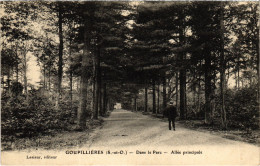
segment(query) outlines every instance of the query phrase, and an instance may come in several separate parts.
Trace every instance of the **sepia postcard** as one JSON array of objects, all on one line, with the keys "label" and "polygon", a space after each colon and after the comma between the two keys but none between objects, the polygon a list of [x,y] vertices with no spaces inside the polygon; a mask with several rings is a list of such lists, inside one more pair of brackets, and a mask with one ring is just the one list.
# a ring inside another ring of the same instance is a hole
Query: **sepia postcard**
[{"label": "sepia postcard", "polygon": [[260,5],[258,1],[4,1],[0,2],[1,30],[1,165],[260,165],[259,141],[260,131],[259,115],[260,89],[259,49]]}]

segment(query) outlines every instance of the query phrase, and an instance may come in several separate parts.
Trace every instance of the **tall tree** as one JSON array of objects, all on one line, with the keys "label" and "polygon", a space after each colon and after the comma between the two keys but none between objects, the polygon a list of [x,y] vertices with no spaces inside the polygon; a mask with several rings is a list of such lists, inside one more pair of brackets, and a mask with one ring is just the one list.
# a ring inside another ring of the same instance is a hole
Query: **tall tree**
[{"label": "tall tree", "polygon": [[78,111],[77,123],[80,130],[85,129],[86,125],[86,117],[87,115],[86,104],[88,81],[88,67],[91,55],[90,52],[90,40],[91,32],[93,27],[92,26],[94,21],[93,19],[95,7],[95,4],[92,2],[85,2],[84,6],[86,10],[86,12],[84,12],[84,43],[82,60],[81,67],[81,73],[80,92],[80,96],[79,100],[80,100]]},{"label": "tall tree", "polygon": [[58,87],[57,91],[58,89],[57,105],[59,104],[59,100],[61,95],[61,91],[62,87],[61,88],[62,83],[63,67],[63,10],[64,10],[61,2],[58,2],[58,21],[59,37],[59,52],[58,69]]},{"label": "tall tree", "polygon": [[225,78],[226,78],[225,74],[226,66],[224,48],[224,30],[225,32],[224,23],[224,5],[222,1],[220,4],[220,19],[221,37],[221,53],[220,62],[221,60],[220,69],[220,78],[221,100],[221,109],[222,127],[225,129],[227,129],[227,120],[226,116],[225,99],[226,87]]}]

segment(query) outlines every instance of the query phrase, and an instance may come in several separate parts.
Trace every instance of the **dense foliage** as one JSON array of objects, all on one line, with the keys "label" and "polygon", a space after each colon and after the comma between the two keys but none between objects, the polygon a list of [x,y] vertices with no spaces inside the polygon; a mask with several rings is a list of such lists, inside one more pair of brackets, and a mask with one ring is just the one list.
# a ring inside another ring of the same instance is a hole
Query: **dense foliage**
[{"label": "dense foliage", "polygon": [[2,134],[5,135],[20,137],[30,137],[35,136],[41,134],[48,133],[52,130],[65,130],[70,128],[71,122],[71,115],[70,106],[64,103],[62,109],[64,110],[62,111],[55,109],[55,105],[49,93],[42,93],[41,90],[31,90],[27,96],[22,94],[18,95],[10,93],[4,93],[2,96],[2,105],[1,124]]},{"label": "dense foliage", "polygon": [[229,126],[234,128],[249,129],[255,129],[259,128],[259,117],[258,104],[256,98],[256,86],[251,86],[253,87],[245,87],[238,91],[231,90],[227,92],[227,111],[228,109],[227,115],[229,122]]}]

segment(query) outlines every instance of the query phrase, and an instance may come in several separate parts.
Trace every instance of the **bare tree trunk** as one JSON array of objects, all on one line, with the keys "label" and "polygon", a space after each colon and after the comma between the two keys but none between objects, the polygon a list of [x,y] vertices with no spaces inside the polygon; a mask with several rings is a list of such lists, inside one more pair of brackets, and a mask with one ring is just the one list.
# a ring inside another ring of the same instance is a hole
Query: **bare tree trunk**
[{"label": "bare tree trunk", "polygon": [[59,105],[61,93],[62,73],[63,75],[63,29],[62,25],[63,19],[63,10],[62,5],[60,2],[59,4],[58,17],[58,21],[59,37],[59,52],[58,69],[58,90],[57,88],[58,93],[56,106],[58,107]]},{"label": "bare tree trunk", "polygon": [[153,97],[153,110],[152,111],[154,115],[156,112],[156,98],[155,85],[155,81],[153,78],[152,83]]},{"label": "bare tree trunk", "polygon": [[147,91],[147,85],[145,88],[145,101],[144,108],[144,112],[147,112],[147,108],[148,110],[147,105],[148,100]]},{"label": "bare tree trunk", "polygon": [[51,90],[51,68],[49,66],[48,71],[48,90]]},{"label": "bare tree trunk", "polygon": [[76,88],[78,93],[80,90],[80,85],[81,77],[77,77],[77,84],[76,85],[77,87]]},{"label": "bare tree trunk", "polygon": [[240,88],[240,59],[238,54],[237,59],[237,70],[236,83],[236,89],[239,90]]},{"label": "bare tree trunk", "polygon": [[[26,56],[27,52],[26,50],[23,52],[24,64],[23,63],[24,72],[23,70],[24,74],[24,89],[26,97],[27,99],[27,54]],[[27,48],[23,48],[25,49]]]},{"label": "bare tree trunk", "polygon": [[107,108],[109,112],[111,109],[111,100],[108,96],[107,103],[107,107],[109,108]]},{"label": "bare tree trunk", "polygon": [[212,116],[211,103],[212,96],[211,77],[211,55],[207,48],[206,47],[204,51],[205,61],[205,70],[204,68],[205,74],[205,124],[210,124],[212,123],[212,119],[211,114]]},{"label": "bare tree trunk", "polygon": [[87,67],[89,63],[90,56],[90,40],[89,38],[92,27],[93,15],[94,10],[91,8],[91,4],[89,9],[90,9],[86,15],[85,13],[84,30],[84,46],[82,59],[81,70],[80,95],[79,99],[80,101],[78,109],[78,113],[77,122],[78,125],[80,130],[85,129],[86,125],[86,120],[87,112],[86,108],[87,98],[88,76],[87,74],[88,70]]},{"label": "bare tree trunk", "polygon": [[136,111],[138,111],[138,105],[137,100],[137,96],[135,96],[136,101],[135,110]]},{"label": "bare tree trunk", "polygon": [[193,89],[193,105],[195,109],[196,103],[196,86],[194,86]]},{"label": "bare tree trunk", "polygon": [[137,101],[136,96],[135,94],[134,101],[134,110],[136,113],[137,109]]},{"label": "bare tree trunk", "polygon": [[240,70],[238,65],[237,77],[237,81],[238,85],[237,84],[238,91],[240,88]]},{"label": "bare tree trunk", "polygon": [[[180,83],[180,119],[185,119],[185,115],[187,115],[186,111],[186,68],[185,64],[186,54],[185,52],[181,52],[180,55],[180,59],[179,59],[182,64],[180,71],[180,77],[179,75]],[[183,10],[181,10],[180,13],[181,24],[179,30],[179,43],[181,46],[185,44],[185,24],[184,26],[185,19],[185,15]]]},{"label": "bare tree trunk", "polygon": [[70,109],[72,114],[72,118],[73,120],[75,115],[72,113],[74,113],[73,108],[73,78],[72,71],[70,71],[70,79],[69,77],[70,81],[70,84],[69,82],[70,86]]},{"label": "bare tree trunk", "polygon": [[106,83],[104,83],[103,86],[103,112],[102,110],[104,116],[106,114],[107,106],[107,96],[106,92],[107,94],[106,89]]},{"label": "bare tree trunk", "polygon": [[[9,70],[8,68],[7,79],[7,89],[10,94],[10,80],[11,82],[10,77],[10,72],[11,68],[9,67],[8,66]],[[4,77],[3,76],[3,78],[4,78]],[[3,81],[4,83],[4,80]],[[4,87],[4,86],[3,85],[3,87]]]},{"label": "bare tree trunk", "polygon": [[[197,88],[194,84],[193,86],[193,111],[195,109],[197,104],[196,103],[196,88]],[[197,77],[196,73],[197,75],[196,71],[197,72],[195,68],[194,76],[194,80],[198,79],[197,78]],[[196,65],[196,67],[197,67],[197,66]]]},{"label": "bare tree trunk", "polygon": [[94,99],[94,119],[98,119],[99,111],[99,103],[100,87],[100,83],[101,79],[100,72],[100,49],[98,48],[96,48],[96,50],[93,56],[93,63],[94,71],[93,69],[94,80],[93,80],[95,85],[95,89],[94,94],[95,92]]},{"label": "bare tree trunk", "polygon": [[166,96],[166,79],[164,75],[163,82],[163,111],[164,111],[167,105]]},{"label": "bare tree trunk", "polygon": [[[212,124],[213,122],[216,110],[216,104],[215,93],[216,87],[217,77],[216,79],[217,71],[215,70],[213,70],[214,75],[212,76],[214,77],[213,80],[212,90],[211,99],[211,110]],[[217,66],[216,60],[215,62],[214,60],[214,65]]]},{"label": "bare tree trunk", "polygon": [[44,61],[43,68],[43,88],[45,91],[46,87],[46,65]]},{"label": "bare tree trunk", "polygon": [[[221,110],[222,128],[227,130],[226,108],[225,110],[225,90],[226,86],[225,81],[225,70],[226,66],[224,50],[224,17],[224,9],[223,2],[221,2],[221,9],[220,24],[222,33],[221,38],[221,64],[220,69],[221,71],[220,76],[221,94]],[[238,89],[239,87],[239,69],[238,71]]]},{"label": "bare tree trunk", "polygon": [[103,91],[102,93],[103,90],[101,86],[100,88],[99,101],[99,113],[102,117],[103,115],[103,111],[102,113],[103,107]]},{"label": "bare tree trunk", "polygon": [[[181,120],[185,119],[186,111],[186,101],[185,103],[186,99],[186,69],[184,68],[185,69],[181,69],[180,72],[180,119],[183,119]],[[183,57],[182,60],[184,59]]]},{"label": "bare tree trunk", "polygon": [[[70,63],[69,72],[69,78],[70,84],[69,82],[70,88],[70,107],[72,115],[72,118],[70,119],[74,119],[73,103],[73,73],[72,68],[71,66],[73,61],[72,54],[72,39],[70,36],[69,41],[69,59]],[[73,21],[71,25],[70,23],[71,27],[68,29],[72,30],[72,27],[74,27]]]},{"label": "bare tree trunk", "polygon": [[[93,119],[95,115],[96,105],[95,101],[96,99],[96,82],[95,84],[96,80],[95,82],[96,76],[95,72],[93,72],[92,81],[92,99],[91,103],[92,107],[92,117]],[[94,68],[94,64],[93,62],[93,66]],[[94,69],[93,71],[95,71]]]},{"label": "bare tree trunk", "polygon": [[[72,119],[74,119],[73,108],[73,75],[72,70],[71,68],[69,72],[69,76],[70,84],[69,82],[70,88],[70,105],[71,113],[73,114],[72,117],[73,115]],[[71,58],[71,54],[70,52],[70,56]],[[71,60],[72,62],[72,57]]]},{"label": "bare tree trunk", "polygon": [[235,79],[235,87],[237,91],[238,89],[238,84],[237,77],[237,73],[236,70],[234,74],[236,75],[234,75]]},{"label": "bare tree trunk", "polygon": [[103,105],[102,101],[103,102],[102,98],[103,100],[103,95],[102,90],[103,92],[102,88],[103,90],[102,85],[102,81],[100,81],[99,86],[100,87],[99,90],[99,114],[103,116],[102,112],[103,114],[102,110],[104,109],[102,109]]},{"label": "bare tree trunk", "polygon": [[[200,98],[201,94],[201,74],[199,74],[199,78],[198,89],[198,97],[197,95],[198,99],[198,105],[197,112],[200,112],[201,110],[201,102]],[[201,66],[201,59],[200,61],[200,68]]]},{"label": "bare tree trunk", "polygon": [[171,82],[172,78],[166,80],[168,89],[167,98],[166,102],[167,100],[169,103],[169,101],[171,97],[171,92],[175,91],[173,90],[172,89]]},{"label": "bare tree trunk", "polygon": [[160,85],[158,82],[158,87],[157,92],[158,96],[157,100],[157,104],[158,108],[157,106],[156,116],[160,111]]},{"label": "bare tree trunk", "polygon": [[[256,12],[255,16],[256,16],[255,18],[257,26],[256,33],[257,31],[256,44],[256,48],[257,60],[256,64],[257,68],[257,80],[258,78],[257,83],[257,99],[256,99],[258,102],[258,108],[260,108],[260,66],[259,68],[260,62],[260,45],[259,41],[260,35],[260,18],[259,20],[260,14],[259,12],[260,8],[260,4],[258,4],[256,11],[259,11],[258,12],[258,15],[257,13],[257,12]],[[260,127],[260,124],[259,125]]]},{"label": "bare tree trunk", "polygon": [[19,69],[18,56],[18,43],[17,42],[15,43],[16,47],[16,58],[17,62],[16,67],[16,82],[19,82]]}]

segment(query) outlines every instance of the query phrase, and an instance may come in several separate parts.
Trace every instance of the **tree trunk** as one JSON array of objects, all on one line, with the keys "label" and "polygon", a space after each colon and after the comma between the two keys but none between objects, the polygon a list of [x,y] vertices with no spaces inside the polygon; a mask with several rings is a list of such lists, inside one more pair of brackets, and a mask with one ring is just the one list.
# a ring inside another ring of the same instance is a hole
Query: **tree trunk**
[{"label": "tree trunk", "polygon": [[[75,117],[73,109],[73,75],[72,66],[71,66],[73,62],[72,53],[72,39],[70,36],[69,41],[69,60],[70,64],[69,71],[69,77],[70,93],[70,106],[72,117],[71,119],[75,120],[74,119],[74,115]],[[72,27],[68,28],[72,30]],[[73,26],[73,22],[72,24],[69,25]]]},{"label": "tree trunk", "polygon": [[99,74],[98,72],[99,81],[98,79],[99,89],[99,114],[103,116],[103,111],[102,113],[103,109],[103,88],[102,77],[102,73],[100,65],[100,50],[99,52],[99,60],[98,64],[99,66],[98,68],[99,72],[98,70]]},{"label": "tree trunk", "polygon": [[76,87],[78,94],[80,90],[80,85],[81,77],[77,77],[77,87]]},{"label": "tree trunk", "polygon": [[[201,102],[200,98],[201,94],[201,74],[199,74],[199,78],[198,89],[198,97],[197,95],[198,99],[198,105],[197,112],[200,112],[201,110]],[[200,69],[201,67],[201,59],[200,61]]]},{"label": "tree trunk", "polygon": [[[7,80],[7,90],[10,94],[10,80],[11,82],[10,77],[10,75],[11,71],[10,73],[11,69],[12,68],[8,67]],[[4,77],[3,76],[3,78],[4,78]],[[4,83],[4,80],[3,81]],[[3,87],[4,87],[4,86],[3,85]]]},{"label": "tree trunk", "polygon": [[99,87],[100,85],[99,92],[99,114],[103,116],[103,111],[102,113],[103,107],[103,95],[102,90],[103,92],[102,82],[100,82],[100,83]]},{"label": "tree trunk", "polygon": [[240,62],[239,53],[237,56],[237,71],[236,82],[237,86],[236,84],[236,89],[239,90],[240,88]]},{"label": "tree trunk", "polygon": [[103,110],[103,112],[102,110],[104,116],[106,113],[107,107],[106,109],[107,105],[107,100],[106,87],[106,83],[104,83],[103,86],[103,108],[102,106]]},{"label": "tree trunk", "polygon": [[[220,58],[221,62],[220,69],[220,82],[221,88],[220,86],[221,92],[221,114],[222,124],[222,128],[226,130],[227,128],[226,110],[225,107],[225,91],[226,87],[225,80],[225,70],[226,66],[224,50],[224,17],[224,11],[223,2],[221,2],[221,9],[220,24],[222,33],[221,36],[221,53]],[[239,87],[239,69],[238,71],[238,89]]]},{"label": "tree trunk", "polygon": [[160,85],[158,82],[158,87],[157,92],[158,96],[157,101],[157,107],[156,116],[160,111]]},{"label": "tree trunk", "polygon": [[212,123],[212,119],[211,114],[212,116],[211,103],[212,94],[211,79],[211,55],[207,48],[206,47],[204,51],[205,61],[205,92],[205,124],[210,124]]},{"label": "tree trunk", "polygon": [[[91,118],[94,118],[95,114],[96,106],[95,99],[96,101],[96,82],[95,84],[96,80],[95,82],[96,76],[96,75],[94,71],[95,71],[93,68],[92,82],[92,99],[91,103],[92,107],[92,112],[91,110],[92,114]],[[93,62],[93,67],[95,66]]]},{"label": "tree trunk", "polygon": [[51,88],[51,68],[49,66],[48,71],[48,89],[50,92]]},{"label": "tree trunk", "polygon": [[59,52],[58,69],[58,89],[57,89],[58,91],[57,104],[59,104],[59,102],[61,94],[61,85],[62,81],[63,67],[63,28],[62,30],[63,15],[62,17],[63,13],[62,5],[60,2],[59,4],[58,17],[58,21],[59,37]]},{"label": "tree trunk", "polygon": [[108,96],[107,103],[107,107],[109,108],[107,108],[109,112],[111,109],[111,100]]},{"label": "tree trunk", "polygon": [[[186,69],[184,68],[183,67],[180,71],[180,119],[183,119],[181,120],[185,119],[186,107]],[[181,57],[182,62],[185,59],[183,54]]]},{"label": "tree trunk", "polygon": [[45,91],[46,87],[46,65],[44,61],[43,68],[43,88]]},{"label": "tree trunk", "polygon": [[241,86],[243,89],[244,85],[244,79],[241,79]]},{"label": "tree trunk", "polygon": [[155,85],[155,81],[153,78],[152,83],[153,97],[153,110],[152,111],[154,115],[156,112],[156,96]]},{"label": "tree trunk", "polygon": [[237,78],[237,85],[238,83],[237,87],[239,91],[240,88],[240,74],[239,63],[238,61],[238,65]]},{"label": "tree trunk", "polygon": [[70,88],[70,107],[71,105],[70,109],[71,107],[71,112],[73,112],[73,79],[72,70],[70,70],[69,76],[70,84],[69,82]]},{"label": "tree trunk", "polygon": [[137,100],[135,95],[134,100],[134,110],[136,113],[137,109]]},{"label": "tree trunk", "polygon": [[18,43],[16,43],[16,61],[17,59],[16,68],[16,82],[20,81],[19,80],[19,69],[18,56]]},{"label": "tree trunk", "polygon": [[107,107],[107,85],[105,81],[106,77],[106,73],[104,69],[103,71],[103,75],[104,73],[103,78],[104,76],[103,90],[103,103],[102,101],[103,105],[102,109],[103,115],[104,117],[106,115]]},{"label": "tree trunk", "polygon": [[70,79],[69,77],[70,83],[69,82],[70,88],[70,109],[72,114],[72,118],[73,120],[75,115],[72,113],[74,113],[73,108],[73,78],[72,71],[70,71]]},{"label": "tree trunk", "polygon": [[[26,56],[27,52],[28,51],[24,51],[23,54],[24,58],[23,56],[24,60],[23,68],[25,70],[23,71],[24,73],[24,91],[27,99],[27,54]],[[24,49],[26,49],[25,47]]]},{"label": "tree trunk", "polygon": [[93,56],[93,63],[94,71],[93,69],[94,80],[93,80],[95,85],[95,89],[94,94],[95,92],[94,99],[94,119],[98,119],[99,111],[99,107],[100,85],[101,80],[100,69],[100,49],[98,48],[96,48],[96,50]]},{"label": "tree trunk", "polygon": [[135,96],[136,103],[135,107],[135,111],[138,111],[138,105],[137,100],[137,96]]},{"label": "tree trunk", "polygon": [[[212,87],[211,103],[211,113],[212,121],[213,123],[213,119],[215,115],[216,110],[216,106],[215,93],[216,87],[217,77],[216,79],[217,71],[215,70],[212,72],[214,73],[213,76],[213,83],[211,87]],[[218,65],[216,61],[214,61],[214,66],[217,66]]]},{"label": "tree trunk", "polygon": [[[85,129],[86,125],[87,109],[86,111],[87,95],[88,77],[87,72],[88,74],[88,70],[87,67],[89,63],[90,56],[90,40],[89,38],[92,27],[91,27],[93,23],[92,24],[93,9],[94,8],[90,9],[86,15],[85,14],[84,29],[84,46],[82,59],[81,70],[80,92],[80,94],[79,101],[80,99],[80,101],[78,109],[77,118],[77,123],[79,127],[79,129]],[[88,18],[88,13],[90,15]]]},{"label": "tree trunk", "polygon": [[103,88],[100,88],[99,101],[99,112],[102,117],[103,115],[103,111],[102,113],[103,109]]},{"label": "tree trunk", "polygon": [[97,85],[98,87],[97,82],[97,78],[96,69],[95,69],[93,74],[95,74],[94,78],[93,79],[93,117],[94,119],[98,119],[98,90]]},{"label": "tree trunk", "polygon": [[[193,85],[193,105],[195,109],[196,103],[196,87],[197,86]],[[198,79],[197,78],[196,74],[194,74],[194,80]]]},{"label": "tree trunk", "polygon": [[166,79],[164,76],[163,81],[163,112],[165,110],[167,105],[166,96]]},{"label": "tree trunk", "polygon": [[147,108],[148,110],[147,105],[148,100],[147,91],[147,87],[145,87],[145,101],[144,108],[144,112],[147,112]]},{"label": "tree trunk", "polygon": [[237,91],[238,87],[237,74],[236,70],[234,74],[236,75],[234,75],[235,79],[235,88]]},{"label": "tree trunk", "polygon": [[[180,76],[179,75],[180,83],[180,118],[181,120],[185,119],[186,107],[186,66],[185,64],[186,54],[185,52],[181,52],[180,55],[180,59],[179,59],[181,63]],[[180,14],[181,24],[179,28],[179,45],[181,46],[185,44],[185,24],[184,26],[185,18],[184,11],[182,10],[181,9]]]},{"label": "tree trunk", "polygon": [[171,97],[171,94],[174,90],[172,88],[171,82],[172,78],[168,79],[166,79],[168,90],[167,96],[167,100],[166,100],[168,103]]},{"label": "tree trunk", "polygon": [[99,96],[98,101],[99,99],[99,105],[98,103],[99,107],[99,111],[98,109],[99,113],[99,115],[102,111],[102,105],[103,107],[102,102],[102,82],[101,75],[100,60],[100,53],[98,57],[99,58],[98,65],[98,72],[97,70],[98,74],[97,72],[98,80],[97,78],[98,82],[98,92]]},{"label": "tree trunk", "polygon": [[[260,18],[259,20],[260,15],[259,10],[260,10],[260,6],[258,3],[257,10],[255,11],[258,11],[258,15],[257,12],[256,13],[255,15],[257,16],[255,18],[257,26],[256,31],[257,36],[256,39],[256,48],[257,60],[256,64],[257,68],[257,80],[258,78],[257,83],[257,99],[256,99],[258,102],[258,110],[260,107],[260,66],[259,68],[260,62],[260,45],[259,41],[260,35]],[[259,125],[260,127],[260,124]]]},{"label": "tree trunk", "polygon": [[179,111],[179,106],[178,102],[179,98],[179,86],[178,88],[179,82],[178,83],[179,79],[179,74],[177,70],[176,72],[176,108],[178,113]]}]

